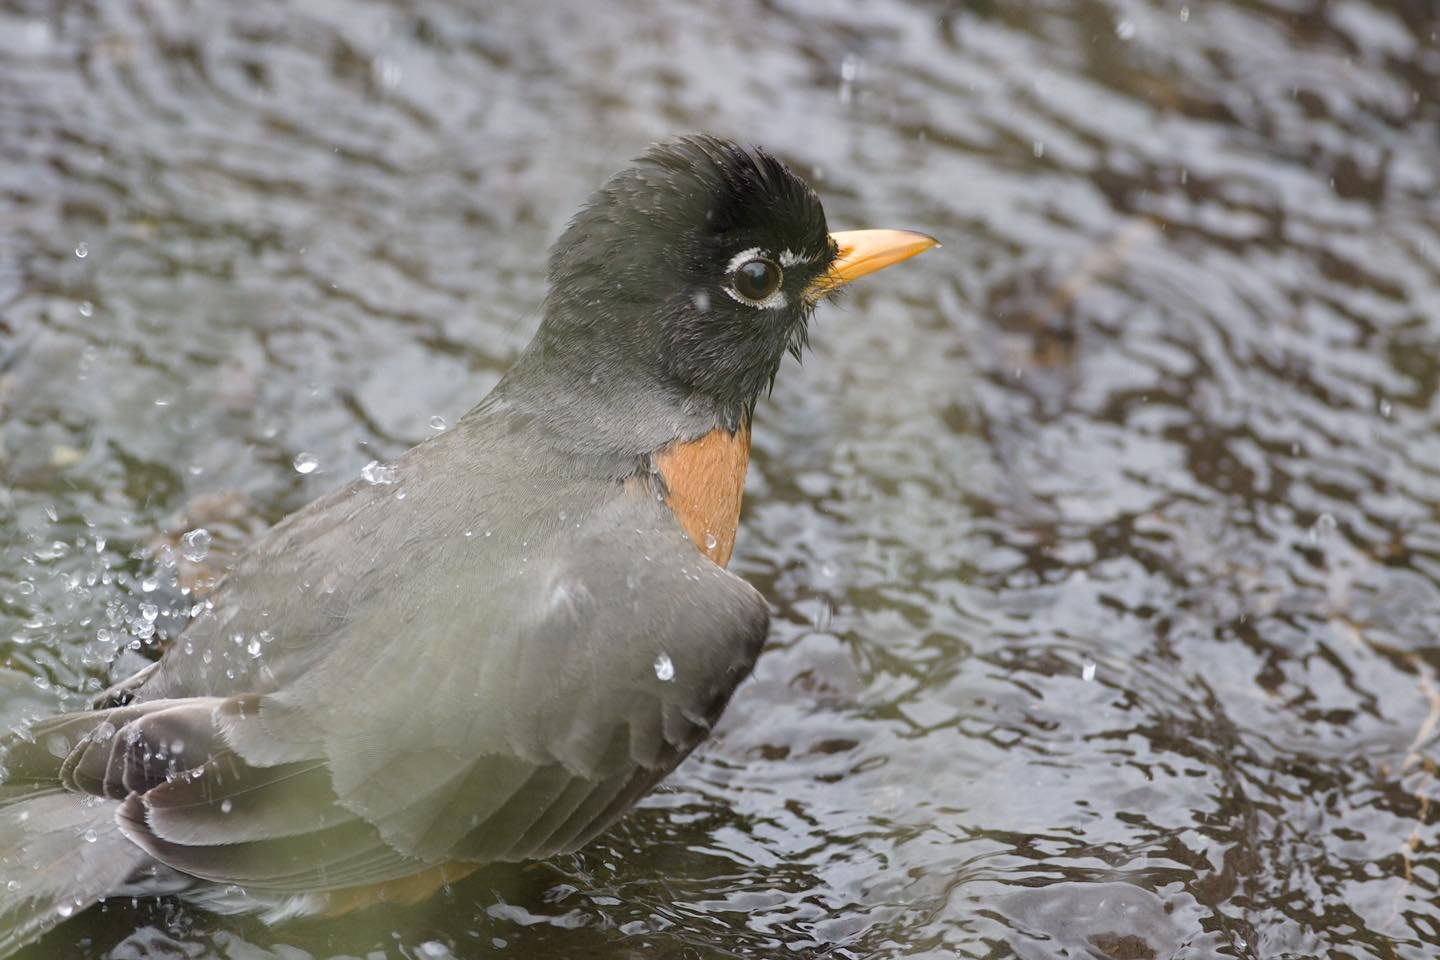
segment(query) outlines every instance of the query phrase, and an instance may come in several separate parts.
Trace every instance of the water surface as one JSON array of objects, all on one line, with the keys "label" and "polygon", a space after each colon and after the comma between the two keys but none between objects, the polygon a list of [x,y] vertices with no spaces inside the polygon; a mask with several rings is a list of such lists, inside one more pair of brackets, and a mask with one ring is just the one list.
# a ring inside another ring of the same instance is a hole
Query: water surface
[{"label": "water surface", "polygon": [[7,716],[72,704],[142,658],[127,648],[155,604],[157,637],[179,622],[162,548],[189,528],[205,526],[216,563],[282,516],[457,418],[492,385],[535,328],[546,246],[591,188],[655,138],[699,129],[767,145],[816,183],[834,228],[897,225],[936,234],[946,247],[872,280],[819,318],[805,365],[788,364],[761,414],[735,566],[774,602],[772,644],[716,734],[638,811],[582,854],[474,876],[425,906],[273,928],[166,904],[113,903],[61,928],[28,955],[91,958],[786,957],[1425,958],[1440,950],[1436,759],[1440,690],[1440,16],[1425,0],[1037,0],[1033,2],[474,3],[5,0],[0,18],[0,653],[21,681],[3,697]]}]

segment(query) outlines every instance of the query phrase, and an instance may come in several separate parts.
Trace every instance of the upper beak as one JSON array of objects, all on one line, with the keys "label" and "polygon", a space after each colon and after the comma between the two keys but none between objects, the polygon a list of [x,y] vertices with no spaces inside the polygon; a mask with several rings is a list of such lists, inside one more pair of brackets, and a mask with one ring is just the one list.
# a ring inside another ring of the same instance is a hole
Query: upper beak
[{"label": "upper beak", "polygon": [[807,292],[812,298],[818,298],[857,278],[895,264],[941,244],[936,239],[920,233],[900,230],[873,229],[837,232],[830,235],[837,245],[838,253],[829,270],[814,281]]}]

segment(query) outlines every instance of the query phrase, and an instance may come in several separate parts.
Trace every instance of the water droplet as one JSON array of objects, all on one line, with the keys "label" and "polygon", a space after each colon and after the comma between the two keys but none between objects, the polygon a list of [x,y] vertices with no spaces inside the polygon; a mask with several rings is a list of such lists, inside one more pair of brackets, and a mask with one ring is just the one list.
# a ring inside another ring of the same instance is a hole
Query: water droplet
[{"label": "water droplet", "polygon": [[1188,22],[1190,15],[1190,10],[1188,6],[1182,5],[1180,9],[1179,16],[1181,22]]},{"label": "water droplet", "polygon": [[182,555],[188,560],[195,562],[201,562],[208,554],[212,540],[211,534],[204,528],[195,528],[184,534],[181,539]]},{"label": "water droplet", "polygon": [[262,643],[258,637],[250,640],[247,647],[247,650],[251,658],[257,659],[261,656],[262,648]]},{"label": "water droplet", "polygon": [[1097,667],[1096,663],[1089,661],[1085,661],[1082,667],[1081,675],[1083,680],[1087,682],[1091,682],[1095,679]]},{"label": "water droplet", "polygon": [[381,58],[375,63],[375,70],[376,78],[381,86],[388,89],[392,89],[400,83],[402,75],[402,69],[400,65],[392,60]]},{"label": "water droplet", "polygon": [[92,317],[94,310],[92,302],[88,301],[82,301],[78,306],[78,311],[81,316],[87,318]]},{"label": "water droplet", "polygon": [[831,623],[833,616],[833,607],[828,599],[821,598],[816,607],[812,622],[815,629],[819,631],[827,630]]},{"label": "water droplet", "polygon": [[98,841],[98,832],[92,828],[83,832],[83,839],[88,843],[94,843]]},{"label": "water droplet", "polygon": [[29,595],[35,593],[35,586],[33,582],[27,581],[20,581],[17,585],[18,592],[23,595]]},{"label": "water droplet", "polygon": [[1045,145],[1043,141],[1038,140],[1033,142],[1032,148],[1033,156],[1038,159],[1044,157],[1045,153]]},{"label": "water droplet", "polygon": [[296,471],[303,475],[312,473],[318,468],[319,464],[318,458],[307,452],[302,451],[296,455],[293,461],[293,466]]},{"label": "water droplet", "polygon": [[141,586],[142,592],[149,593],[153,592],[159,587],[159,582],[157,577],[152,575],[145,578],[141,581]]},{"label": "water droplet", "polygon": [[1333,515],[1327,512],[1319,515],[1308,531],[1308,536],[1311,543],[1315,543],[1335,530],[1337,526],[1337,522]]},{"label": "water droplet", "polygon": [[361,469],[361,478],[371,485],[383,485],[396,483],[398,478],[398,470],[395,465],[372,460]]},{"label": "water droplet", "polygon": [[[74,906],[68,903],[61,903],[56,909],[59,916],[63,918],[68,918],[72,916],[74,912]],[[83,254],[79,254],[77,250],[77,255],[83,256]]]},{"label": "water droplet", "polygon": [[654,671],[657,678],[663,682],[670,682],[674,680],[675,674],[675,667],[670,657],[666,653],[661,653],[654,660]]},{"label": "water droplet", "polygon": [[142,616],[146,621],[153,622],[158,618],[159,610],[155,604],[147,603],[142,603],[139,608]]},{"label": "water droplet", "polygon": [[1136,29],[1135,25],[1132,21],[1122,20],[1117,25],[1115,29],[1116,36],[1123,41],[1130,41],[1136,34]]},{"label": "water droplet", "polygon": [[84,242],[79,242],[75,248],[75,254],[77,258],[83,259],[88,256],[88,244]]},{"label": "water droplet", "polygon": [[464,538],[469,539],[473,538],[474,534],[472,530],[465,530],[463,533]]},{"label": "water droplet", "polygon": [[447,427],[446,420],[441,416],[436,415],[429,418],[429,428],[436,431],[444,431]]},{"label": "water droplet", "polygon": [[1378,402],[1378,411],[1381,416],[1388,419],[1391,415],[1393,411],[1393,407],[1391,403],[1388,399],[1381,397]]},{"label": "water droplet", "polygon": [[7,881],[6,888],[10,891],[18,891],[21,887],[20,881],[12,879],[12,880]]},{"label": "water droplet", "polygon": [[718,545],[718,541],[714,534],[706,530],[703,539],[704,546],[707,551],[714,551]]},{"label": "water droplet", "polygon": [[427,960],[440,960],[454,956],[446,945],[438,941],[427,941],[420,944],[416,947],[416,955]]}]

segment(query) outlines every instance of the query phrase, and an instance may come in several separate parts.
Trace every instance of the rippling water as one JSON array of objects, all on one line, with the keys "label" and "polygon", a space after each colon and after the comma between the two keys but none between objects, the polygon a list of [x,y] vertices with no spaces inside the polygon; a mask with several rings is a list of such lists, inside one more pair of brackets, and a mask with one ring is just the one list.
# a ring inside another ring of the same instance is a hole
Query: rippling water
[{"label": "rippling water", "polygon": [[475,876],[424,907],[271,928],[164,904],[114,903],[56,931],[31,957],[628,957],[1432,957],[1440,947],[1436,756],[1440,693],[1440,14],[1428,0],[1054,0],[855,4],[839,2],[512,4],[4,0],[0,13],[0,648],[17,675],[2,698],[8,717],[69,702],[142,657],[124,644],[154,616],[161,635],[177,623],[163,546],[194,525],[210,530],[214,565],[279,517],[456,418],[490,387],[536,326],[545,247],[589,190],[654,138],[698,128],[769,145],[815,182],[835,227],[905,226],[940,235],[944,249],[877,278],[820,318],[806,365],[788,367],[761,415],[736,564],[777,606],[772,645],[717,734],[637,812],[582,855]]}]

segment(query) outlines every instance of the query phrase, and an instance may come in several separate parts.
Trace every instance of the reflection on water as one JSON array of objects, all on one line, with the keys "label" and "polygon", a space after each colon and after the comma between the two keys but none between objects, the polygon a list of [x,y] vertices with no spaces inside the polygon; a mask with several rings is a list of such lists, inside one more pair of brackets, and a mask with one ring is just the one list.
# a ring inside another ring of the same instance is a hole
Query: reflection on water
[{"label": "reflection on water", "polygon": [[655,137],[699,128],[769,145],[817,182],[834,226],[903,225],[940,235],[947,247],[872,284],[821,317],[805,368],[788,367],[761,416],[737,564],[778,606],[772,646],[712,741],[634,815],[583,855],[477,875],[425,907],[271,929],[162,904],[114,903],[55,932],[32,957],[452,957],[1431,957],[1440,943],[1435,761],[1440,704],[1440,165],[1440,15],[1424,0],[1107,0],[1005,4],[779,2],[751,5],[341,3],[6,2],[0,8],[0,646],[21,682],[3,698],[10,717],[97,688],[137,633],[174,627],[177,600],[155,559],[167,536],[205,526],[216,563],[281,515],[453,420],[490,387],[535,326],[545,246],[589,189]]}]

